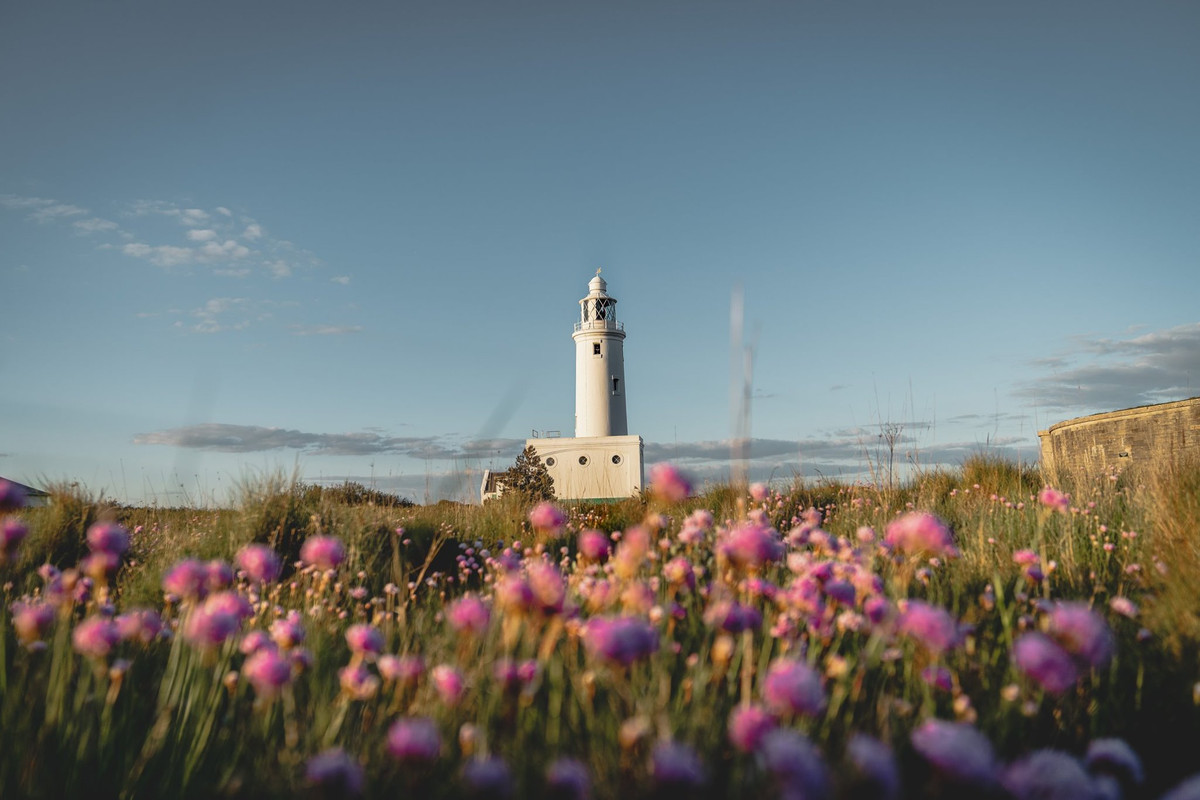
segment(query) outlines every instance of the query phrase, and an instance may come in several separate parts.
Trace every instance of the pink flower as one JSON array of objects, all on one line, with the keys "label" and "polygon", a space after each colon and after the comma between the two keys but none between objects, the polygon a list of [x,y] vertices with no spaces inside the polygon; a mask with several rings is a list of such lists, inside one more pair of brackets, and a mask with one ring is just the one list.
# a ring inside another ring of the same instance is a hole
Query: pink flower
[{"label": "pink flower", "polygon": [[583,634],[585,648],[592,657],[611,662],[627,667],[639,660],[647,658],[659,649],[659,636],[656,630],[643,620],[633,617],[594,617],[586,624]]},{"label": "pink flower", "polygon": [[520,574],[511,573],[502,577],[497,581],[494,596],[496,605],[500,610],[518,615],[533,611],[535,604],[535,598],[532,590],[527,581]]},{"label": "pink flower", "polygon": [[596,530],[586,530],[580,533],[578,540],[578,551],[581,557],[589,561],[598,562],[604,562],[608,558],[610,550],[608,538],[603,532]]},{"label": "pink flower", "polygon": [[191,600],[202,598],[207,593],[207,570],[204,565],[193,559],[184,559],[173,566],[163,575],[162,584],[164,592],[179,598]]},{"label": "pink flower", "polygon": [[680,503],[690,495],[692,488],[690,483],[684,475],[674,466],[666,463],[660,463],[652,467],[650,471],[650,487],[651,493],[660,499],[668,503]]},{"label": "pink flower", "polygon": [[0,522],[0,565],[15,559],[18,548],[22,541],[27,537],[28,529],[26,525],[15,517],[9,517]]},{"label": "pink flower", "polygon": [[757,705],[738,706],[730,715],[728,722],[728,737],[731,744],[741,752],[748,753],[755,751],[766,734],[777,726],[777,721],[768,711]]},{"label": "pink flower", "polygon": [[1039,555],[1032,550],[1026,549],[1023,549],[1013,552],[1013,560],[1016,565],[1025,566],[1037,565],[1040,560]]},{"label": "pink flower", "polygon": [[15,633],[22,644],[28,646],[40,641],[47,635],[55,619],[55,610],[50,604],[43,602],[24,603],[18,601],[12,605],[12,623]]},{"label": "pink flower", "polygon": [[409,655],[403,656],[385,655],[380,658],[377,665],[381,674],[386,680],[394,681],[403,685],[415,685],[425,673],[425,664],[423,658],[418,655]]},{"label": "pink flower", "polygon": [[486,604],[474,595],[468,594],[451,603],[446,610],[446,619],[449,625],[458,633],[476,636],[481,636],[487,631],[490,621],[490,612]]},{"label": "pink flower", "polygon": [[252,581],[267,583],[274,581],[280,576],[282,567],[281,560],[274,550],[264,544],[248,544],[237,553],[236,562]]},{"label": "pink flower", "polygon": [[747,630],[758,630],[762,624],[762,615],[758,610],[751,606],[728,600],[714,602],[707,610],[704,615],[705,623],[730,633],[740,633]]},{"label": "pink flower", "polygon": [[254,616],[254,609],[246,598],[234,591],[223,591],[209,596],[204,603],[204,607],[213,611],[228,613],[234,616],[239,623]]},{"label": "pink flower", "polygon": [[163,623],[158,613],[150,609],[140,608],[131,610],[121,615],[117,616],[115,620],[120,637],[123,641],[138,640],[145,644],[150,644],[162,633]]},{"label": "pink flower", "polygon": [[763,685],[763,695],[767,708],[776,713],[784,716],[797,715],[817,716],[825,709],[826,701],[820,674],[814,669],[803,662],[787,659],[779,659],[770,666]]},{"label": "pink flower", "polygon": [[434,721],[426,717],[406,717],[395,721],[389,729],[387,737],[387,748],[390,755],[402,763],[411,764],[429,763],[435,761],[440,754],[442,746],[441,736]]},{"label": "pink flower", "polygon": [[103,617],[93,616],[79,623],[72,633],[72,639],[75,650],[81,654],[91,658],[105,658],[120,639],[119,632],[115,623]]},{"label": "pink flower", "polygon": [[384,639],[382,632],[372,626],[365,624],[356,624],[349,627],[345,635],[345,639],[352,653],[359,656],[366,655],[377,655],[383,651]]},{"label": "pink flower", "polygon": [[431,682],[443,703],[449,706],[456,706],[465,692],[465,682],[461,673],[450,665],[443,664],[433,667],[430,675]]},{"label": "pink flower", "polygon": [[689,589],[694,589],[696,584],[696,576],[691,563],[685,556],[678,556],[667,562],[663,567],[663,577],[672,584],[676,586],[685,586]]},{"label": "pink flower", "polygon": [[954,647],[958,642],[959,637],[957,624],[952,616],[943,608],[917,600],[907,600],[907,606],[900,616],[899,623],[899,631],[911,637],[932,653],[941,654]]},{"label": "pink flower", "polygon": [[1047,486],[1039,492],[1039,501],[1044,505],[1053,510],[1063,513],[1068,513],[1070,505],[1070,495],[1061,492],[1051,487]]},{"label": "pink flower", "polygon": [[1039,632],[1028,632],[1017,638],[1013,648],[1013,657],[1018,669],[1048,692],[1057,695],[1062,694],[1075,685],[1078,678],[1078,670],[1070,654],[1049,637]]},{"label": "pink flower", "polygon": [[1058,602],[1050,614],[1049,631],[1063,646],[1085,666],[1096,669],[1106,666],[1112,657],[1114,648],[1113,636],[1105,620],[1083,603],[1071,602]]},{"label": "pink flower", "polygon": [[261,648],[247,658],[241,672],[253,686],[257,694],[264,697],[273,697],[292,679],[292,665],[290,659],[272,648]]},{"label": "pink flower", "polygon": [[365,776],[362,766],[340,748],[334,748],[323,752],[309,759],[305,768],[305,778],[313,786],[320,787],[322,796],[338,797],[362,794],[365,784]]},{"label": "pink flower", "polygon": [[885,536],[885,542],[896,550],[909,555],[920,555],[944,557],[954,557],[958,555],[950,530],[937,516],[924,512],[908,512],[887,525]]},{"label": "pink flower", "polygon": [[251,655],[262,649],[269,649],[277,652],[279,648],[266,632],[259,630],[254,630],[243,636],[239,645],[239,650],[246,655]]},{"label": "pink flower", "polygon": [[220,591],[229,588],[233,583],[235,578],[232,567],[225,561],[218,559],[213,559],[206,563],[206,585],[209,591]]},{"label": "pink flower", "polygon": [[305,631],[302,623],[302,619],[298,612],[292,611],[284,619],[280,619],[271,623],[269,630],[271,637],[280,648],[289,649],[302,643],[305,638]]},{"label": "pink flower", "polygon": [[759,482],[749,485],[749,492],[752,499],[757,502],[762,502],[768,499],[770,495],[770,491],[766,484]]},{"label": "pink flower", "polygon": [[319,535],[310,537],[305,541],[301,548],[300,557],[304,563],[314,565],[322,571],[335,569],[346,560],[346,550],[339,538]]},{"label": "pink flower", "polygon": [[528,518],[535,531],[548,536],[556,536],[560,534],[567,521],[567,515],[553,503],[544,501],[534,507],[530,512]]},{"label": "pink flower", "polygon": [[736,567],[750,569],[757,569],[768,563],[781,560],[784,554],[784,547],[777,531],[765,525],[753,522],[746,522],[726,534],[718,546],[718,551]]},{"label": "pink flower", "polygon": [[129,533],[127,529],[118,524],[110,522],[100,522],[92,525],[88,530],[86,535],[88,547],[94,552],[104,552],[113,554],[119,557],[127,551],[129,546]]},{"label": "pink flower", "polygon": [[234,613],[216,606],[212,607],[205,605],[194,609],[187,618],[183,633],[185,640],[201,650],[209,650],[219,647],[236,632],[240,624],[238,616]]},{"label": "pink flower", "polygon": [[374,697],[378,690],[380,682],[378,677],[371,673],[364,663],[358,662],[339,669],[339,682],[344,692],[352,698],[358,700],[368,700]]},{"label": "pink flower", "polygon": [[1109,605],[1113,612],[1131,619],[1136,618],[1138,611],[1138,606],[1126,597],[1118,596],[1111,599]]},{"label": "pink flower", "polygon": [[527,580],[536,602],[542,613],[550,615],[560,613],[563,609],[566,593],[566,587],[559,571],[553,564],[543,561],[536,561],[528,565],[527,572]]}]

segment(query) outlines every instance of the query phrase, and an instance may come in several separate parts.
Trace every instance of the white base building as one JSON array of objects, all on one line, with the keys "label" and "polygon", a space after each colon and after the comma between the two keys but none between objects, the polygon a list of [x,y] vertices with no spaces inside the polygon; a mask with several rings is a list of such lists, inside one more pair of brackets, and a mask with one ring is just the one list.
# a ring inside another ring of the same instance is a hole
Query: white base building
[{"label": "white base building", "polygon": [[560,438],[538,438],[526,440],[526,445],[534,448],[553,479],[555,496],[563,500],[613,501],[639,495],[644,485],[644,443],[639,435]]}]

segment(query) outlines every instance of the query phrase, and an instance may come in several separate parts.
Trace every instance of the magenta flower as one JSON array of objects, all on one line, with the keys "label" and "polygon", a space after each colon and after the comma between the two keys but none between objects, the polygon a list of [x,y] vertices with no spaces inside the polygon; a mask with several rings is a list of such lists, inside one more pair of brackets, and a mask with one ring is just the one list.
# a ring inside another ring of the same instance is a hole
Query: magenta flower
[{"label": "magenta flower", "polygon": [[548,501],[543,501],[535,506],[529,513],[528,518],[534,530],[541,534],[551,536],[558,536],[567,522],[567,514],[554,504]]},{"label": "magenta flower", "polygon": [[578,536],[578,551],[581,557],[589,561],[602,563],[607,560],[610,552],[610,546],[608,538],[602,531],[594,530],[584,530]]},{"label": "magenta flower", "polygon": [[164,575],[162,581],[162,589],[169,595],[188,600],[195,600],[203,597],[207,592],[207,570],[204,565],[193,559],[185,559],[172,566]]},{"label": "magenta flower", "polygon": [[473,759],[463,766],[462,777],[471,796],[483,798],[507,798],[513,795],[513,780],[510,768],[501,757],[493,756]]},{"label": "magenta flower", "polygon": [[354,662],[338,670],[340,687],[347,695],[356,700],[368,700],[374,697],[378,691],[380,680],[361,662]]},{"label": "magenta flower", "polygon": [[1075,661],[1071,658],[1070,654],[1049,637],[1039,632],[1034,631],[1024,634],[1017,639],[1013,647],[1014,660],[1019,670],[1051,694],[1062,694],[1075,685],[1079,676]]},{"label": "magenta flower", "polygon": [[263,583],[273,582],[280,576],[282,568],[281,559],[273,549],[263,544],[249,544],[241,549],[236,556],[236,563],[252,581]]},{"label": "magenta flower", "polygon": [[785,549],[777,531],[766,525],[751,521],[742,524],[725,534],[718,545],[718,551],[736,567],[750,569],[757,569],[768,563],[782,560]]},{"label": "magenta flower", "polygon": [[213,559],[205,564],[206,574],[206,586],[210,592],[221,591],[229,588],[233,584],[235,577],[232,567],[225,561],[218,559]]},{"label": "magenta flower", "polygon": [[779,659],[774,662],[768,670],[763,686],[763,696],[767,708],[782,716],[802,715],[811,716],[819,715],[826,707],[826,699],[820,674],[813,668],[802,662],[789,659]]},{"label": "magenta flower", "polygon": [[248,657],[243,664],[242,673],[251,684],[260,697],[274,697],[292,679],[292,665],[290,659],[273,648],[265,647],[258,650]]},{"label": "magenta flower", "polygon": [[48,633],[55,619],[55,611],[52,605],[45,602],[26,603],[18,601],[12,605],[12,625],[19,641],[27,647],[43,640]]},{"label": "magenta flower", "polygon": [[99,581],[106,581],[118,572],[121,562],[121,557],[115,553],[104,551],[93,551],[86,556],[80,561],[79,569],[93,579]]},{"label": "magenta flower", "polygon": [[372,626],[360,623],[350,626],[345,633],[345,639],[352,653],[357,656],[369,655],[373,656],[381,653],[384,645],[384,637],[380,630]]},{"label": "magenta flower", "polygon": [[846,759],[853,768],[849,783],[856,791],[852,791],[849,796],[878,798],[878,800],[900,800],[902,787],[900,771],[894,755],[890,747],[875,738],[861,734],[854,734],[846,746]]},{"label": "magenta flower", "polygon": [[93,616],[79,623],[72,633],[72,639],[75,650],[86,657],[100,659],[107,656],[120,639],[119,632],[115,623],[103,617]]},{"label": "magenta flower", "polygon": [[387,751],[392,757],[405,764],[427,764],[436,760],[441,753],[442,741],[437,727],[432,719],[425,717],[407,717],[396,720],[389,729],[387,737]]},{"label": "magenta flower", "polygon": [[458,633],[476,636],[481,636],[487,631],[490,620],[490,612],[486,604],[474,595],[468,594],[451,603],[446,610],[446,619],[449,625]]},{"label": "magenta flower", "polygon": [[242,637],[238,647],[239,651],[248,656],[253,654],[262,649],[269,649],[277,652],[279,648],[266,632],[259,630],[254,630]]},{"label": "magenta flower", "polygon": [[128,530],[119,524],[108,522],[98,522],[89,527],[86,536],[88,546],[94,552],[101,552],[110,553],[119,557],[128,550],[130,539]]},{"label": "magenta flower", "polygon": [[635,617],[593,617],[585,626],[583,636],[585,648],[592,657],[627,667],[639,660],[648,658],[659,649],[659,636],[657,631],[645,621]]},{"label": "magenta flower", "polygon": [[211,595],[205,600],[204,607],[212,611],[228,613],[234,616],[239,623],[254,616],[254,609],[245,597],[233,591],[222,591]]},{"label": "magenta flower", "polygon": [[19,546],[28,534],[28,527],[16,517],[9,517],[0,522],[0,565],[15,559]]},{"label": "magenta flower", "polygon": [[1040,557],[1035,551],[1028,549],[1019,549],[1013,553],[1013,560],[1015,564],[1026,567],[1036,565],[1040,562]]},{"label": "magenta flower", "polygon": [[365,785],[365,774],[362,766],[340,748],[324,751],[308,760],[305,769],[305,776],[307,781],[332,797],[361,795]]},{"label": "magenta flower", "polygon": [[23,487],[17,484],[0,478],[0,512],[5,512],[17,510],[24,508],[26,503],[26,493]]},{"label": "magenta flower", "polygon": [[957,645],[959,638],[958,626],[953,617],[943,608],[917,600],[907,600],[907,606],[900,615],[898,627],[900,632],[914,639],[933,654],[942,654]]},{"label": "magenta flower", "polygon": [[766,734],[777,727],[777,720],[765,709],[755,704],[736,707],[731,713],[728,720],[728,737],[731,744],[738,750],[744,753],[750,753],[755,751]]},{"label": "magenta flower", "polygon": [[1081,664],[1093,669],[1103,668],[1111,660],[1115,646],[1112,633],[1104,619],[1083,603],[1071,602],[1058,602],[1050,614],[1049,631]]},{"label": "magenta flower", "polygon": [[271,637],[280,648],[289,649],[302,643],[305,639],[305,630],[302,623],[302,618],[298,612],[292,610],[285,618],[277,620],[271,623],[269,630]]},{"label": "magenta flower", "polygon": [[534,610],[536,603],[532,589],[523,576],[515,573],[510,573],[497,580],[494,594],[495,602],[499,610],[517,615],[525,614]]},{"label": "magenta flower", "polygon": [[396,682],[402,685],[415,685],[425,673],[425,664],[423,658],[418,655],[395,656],[390,655],[380,657],[377,665],[381,674],[387,680]]},{"label": "magenta flower", "polygon": [[534,561],[527,566],[527,582],[533,594],[535,602],[543,614],[551,615],[559,613],[563,610],[566,594],[566,586],[559,570],[551,563],[544,561]]},{"label": "magenta flower", "polygon": [[301,547],[300,558],[306,564],[314,565],[319,569],[324,571],[336,569],[346,558],[346,551],[342,542],[337,537],[316,535],[308,538]]},{"label": "magenta flower", "polygon": [[829,770],[816,746],[803,734],[791,728],[779,728],[766,734],[761,741],[759,751],[764,769],[775,779],[781,797],[823,800],[831,795],[831,778]]},{"label": "magenta flower", "polygon": [[685,556],[677,556],[663,565],[663,577],[671,584],[680,587],[686,586],[689,590],[694,589],[696,584],[696,575],[691,563]]},{"label": "magenta flower", "polygon": [[956,557],[958,553],[950,530],[944,522],[934,515],[924,512],[911,512],[905,514],[888,524],[885,535],[885,542],[895,550],[908,555],[918,555],[944,557]]},{"label": "magenta flower", "polygon": [[158,613],[150,609],[136,608],[116,617],[115,620],[121,640],[126,641],[137,640],[145,644],[150,644],[160,635],[164,627],[162,619]]},{"label": "magenta flower", "polygon": [[187,618],[183,633],[185,640],[198,649],[209,650],[219,647],[235,633],[240,625],[240,619],[236,614],[217,606],[210,607],[206,605],[195,608]]},{"label": "magenta flower", "polygon": [[1051,487],[1047,486],[1039,492],[1039,500],[1042,504],[1051,509],[1063,513],[1068,513],[1070,506],[1070,495],[1059,491]]},{"label": "magenta flower", "polygon": [[996,777],[996,760],[990,740],[974,727],[965,723],[955,723],[934,719],[928,719],[911,732],[911,742],[914,749],[943,777],[955,783],[976,786],[992,786]]},{"label": "magenta flower", "polygon": [[546,772],[546,787],[548,795],[559,800],[588,800],[591,794],[591,781],[590,774],[586,766],[581,761],[571,758],[559,758],[548,766]]},{"label": "magenta flower", "polygon": [[435,690],[444,704],[453,707],[459,703],[465,692],[465,681],[461,673],[451,665],[441,664],[431,669],[430,680]]},{"label": "magenta flower", "polygon": [[1053,798],[1057,800],[1095,800],[1095,791],[1089,776],[1078,759],[1060,751],[1044,749],[1033,752],[1010,765],[1003,774],[1002,783],[1015,798]]},{"label": "magenta flower", "polygon": [[653,495],[668,503],[679,503],[686,499],[691,494],[692,486],[686,477],[675,466],[665,463],[661,463],[653,466],[650,471],[650,490]]},{"label": "magenta flower", "polygon": [[706,774],[701,761],[693,748],[684,743],[665,741],[654,746],[651,758],[651,770],[654,781],[660,788],[675,790],[698,789],[706,783]]}]

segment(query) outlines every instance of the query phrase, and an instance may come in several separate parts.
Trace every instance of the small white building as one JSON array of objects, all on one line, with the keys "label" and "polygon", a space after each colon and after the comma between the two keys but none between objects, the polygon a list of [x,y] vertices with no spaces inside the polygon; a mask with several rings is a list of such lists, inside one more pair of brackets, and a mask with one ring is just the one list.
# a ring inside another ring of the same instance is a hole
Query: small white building
[{"label": "small white building", "polygon": [[[576,352],[576,381],[575,437],[528,438],[525,445],[533,447],[553,479],[556,498],[564,500],[608,501],[637,496],[644,486],[644,443],[640,436],[628,435],[623,349],[626,333],[616,314],[616,299],[606,293],[607,284],[598,273],[589,283],[587,296],[579,301],[581,312],[572,334]],[[485,500],[503,490],[485,475],[481,493]]]}]

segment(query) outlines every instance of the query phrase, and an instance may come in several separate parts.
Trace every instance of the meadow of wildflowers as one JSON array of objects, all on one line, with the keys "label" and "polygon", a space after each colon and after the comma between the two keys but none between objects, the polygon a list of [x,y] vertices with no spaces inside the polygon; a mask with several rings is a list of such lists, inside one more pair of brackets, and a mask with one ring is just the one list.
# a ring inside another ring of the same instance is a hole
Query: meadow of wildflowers
[{"label": "meadow of wildflowers", "polygon": [[0,483],[0,797],[669,797],[894,798],[909,797],[1200,798],[1198,613],[1200,498],[1179,498],[1200,484],[1194,472],[1078,487],[1045,487],[1033,472],[979,458],[956,473],[930,473],[897,490],[855,485],[720,487],[697,496],[676,468],[657,468],[647,497],[611,506],[522,508],[511,500],[480,507],[343,506],[275,484],[249,488],[235,510],[115,508],[77,493],[58,492],[50,508],[26,509],[15,487]]}]

